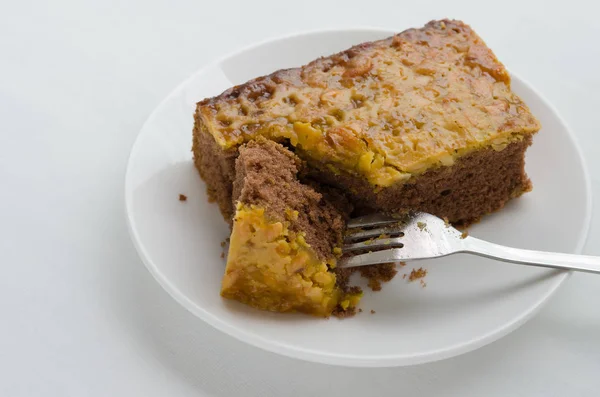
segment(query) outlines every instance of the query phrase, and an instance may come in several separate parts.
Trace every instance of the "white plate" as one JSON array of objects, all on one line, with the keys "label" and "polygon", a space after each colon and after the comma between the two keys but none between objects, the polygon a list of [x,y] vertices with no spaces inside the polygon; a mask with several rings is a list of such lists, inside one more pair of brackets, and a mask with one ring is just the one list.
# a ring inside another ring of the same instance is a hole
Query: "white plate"
[{"label": "white plate", "polygon": [[[487,344],[517,328],[534,314],[567,277],[568,273],[501,263],[471,256],[456,256],[409,265],[379,293],[367,292],[362,302],[363,312],[353,318],[324,320],[302,315],[286,315],[263,312],[220,298],[219,289],[225,265],[220,244],[228,235],[228,229],[215,204],[208,204],[204,184],[193,167],[190,150],[195,102],[217,94],[231,86],[278,69],[300,65],[320,56],[337,52],[357,43],[389,36],[392,32],[370,29],[347,30],[314,32],[262,43],[234,54],[203,69],[182,84],[162,102],[145,123],[131,153],[126,179],[126,208],[132,238],[146,266],[161,285],[188,310],[218,329],[246,342],[270,351],[312,361],[349,366],[392,366],[416,364],[454,356]],[[549,103],[520,79],[513,76],[513,87],[544,125],[527,155],[527,170],[534,184],[534,191],[511,203],[503,210],[471,228],[471,234],[497,243],[532,249],[579,253],[582,247],[590,218],[591,200],[589,182],[580,152],[568,128]],[[400,276],[415,266],[422,266],[429,270],[424,289],[417,283],[408,283]],[[177,200],[180,192],[188,196],[187,203]]]}]

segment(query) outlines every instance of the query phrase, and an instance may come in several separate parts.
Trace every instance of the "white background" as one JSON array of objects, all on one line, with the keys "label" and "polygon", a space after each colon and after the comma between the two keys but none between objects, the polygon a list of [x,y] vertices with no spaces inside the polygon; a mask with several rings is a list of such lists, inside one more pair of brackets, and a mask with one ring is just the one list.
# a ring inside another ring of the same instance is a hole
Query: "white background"
[{"label": "white background", "polygon": [[282,396],[419,395],[452,396],[597,396],[600,392],[600,275],[575,274],[534,319],[510,335],[475,352],[444,361],[412,367],[380,369],[349,369],[302,362],[260,351],[213,330],[179,306],[155,282],[139,260],[127,233],[124,215],[124,175],[128,153],[145,118],[175,86],[199,68],[218,57],[259,40],[303,30],[366,25],[401,30],[443,17],[459,18],[472,25],[510,69],[530,82],[556,106],[578,136],[591,172],[595,210],[585,253],[600,255],[600,128],[600,24],[595,3],[571,0],[554,3],[538,1],[340,1],[241,1],[237,2],[189,0],[83,1],[0,1],[0,321],[0,396]]}]

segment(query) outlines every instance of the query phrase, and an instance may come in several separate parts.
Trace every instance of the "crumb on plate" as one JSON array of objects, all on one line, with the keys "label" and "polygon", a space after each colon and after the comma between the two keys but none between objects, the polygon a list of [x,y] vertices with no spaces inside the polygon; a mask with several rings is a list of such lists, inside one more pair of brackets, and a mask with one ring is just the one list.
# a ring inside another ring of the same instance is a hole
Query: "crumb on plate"
[{"label": "crumb on plate", "polygon": [[427,270],[426,270],[421,267],[422,268],[416,269],[412,269],[410,274],[409,277],[409,281],[411,281],[411,282],[424,277],[427,275]]}]

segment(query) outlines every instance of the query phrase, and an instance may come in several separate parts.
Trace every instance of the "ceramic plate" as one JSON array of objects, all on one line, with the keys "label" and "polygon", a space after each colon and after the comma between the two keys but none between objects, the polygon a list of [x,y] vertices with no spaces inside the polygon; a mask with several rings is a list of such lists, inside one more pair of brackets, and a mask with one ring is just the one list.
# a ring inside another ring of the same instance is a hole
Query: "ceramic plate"
[{"label": "ceramic plate", "polygon": [[[297,314],[277,314],[260,311],[220,298],[219,291],[225,264],[220,243],[228,236],[228,229],[215,204],[207,201],[204,184],[194,168],[190,151],[195,103],[203,98],[216,95],[231,86],[278,69],[302,65],[317,57],[337,52],[357,43],[386,37],[394,33],[375,29],[350,29],[308,33],[261,43],[231,55],[199,71],[170,94],[151,115],[143,127],[131,153],[126,178],[126,207],[131,236],[142,259],[156,280],[185,308],[216,328],[250,344],[278,353],[302,359],[347,366],[394,366],[415,364],[451,357],[485,345],[512,331],[532,317],[568,277],[568,273],[514,265],[463,255],[409,264],[380,292],[366,292],[362,304],[363,312],[350,319],[319,319]],[[498,243],[523,248],[579,253],[583,245],[590,216],[590,188],[583,161],[572,134],[552,106],[520,78],[513,76],[513,87],[544,125],[527,154],[527,169],[535,189],[471,228],[471,235]],[[409,283],[401,277],[415,267],[428,269],[425,288],[418,282]],[[187,202],[178,201],[179,194],[186,194]]]}]

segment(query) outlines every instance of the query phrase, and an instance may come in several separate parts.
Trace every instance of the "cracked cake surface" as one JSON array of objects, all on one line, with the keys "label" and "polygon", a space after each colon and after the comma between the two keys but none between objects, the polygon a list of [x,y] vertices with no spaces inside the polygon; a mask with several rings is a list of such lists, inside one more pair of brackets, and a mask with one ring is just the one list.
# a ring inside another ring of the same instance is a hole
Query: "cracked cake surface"
[{"label": "cracked cake surface", "polygon": [[361,176],[374,186],[385,187],[404,182],[434,167],[452,165],[457,158],[484,147],[500,150],[510,143],[539,130],[539,124],[519,97],[510,90],[510,75],[492,52],[470,27],[459,21],[434,21],[419,29],[410,29],[388,39],[361,44],[329,57],[319,59],[300,68],[279,71],[232,88],[220,95],[200,102],[197,107],[197,117],[221,148],[228,149],[260,136],[280,141],[288,140],[302,158],[326,164],[333,172],[340,170]]}]

